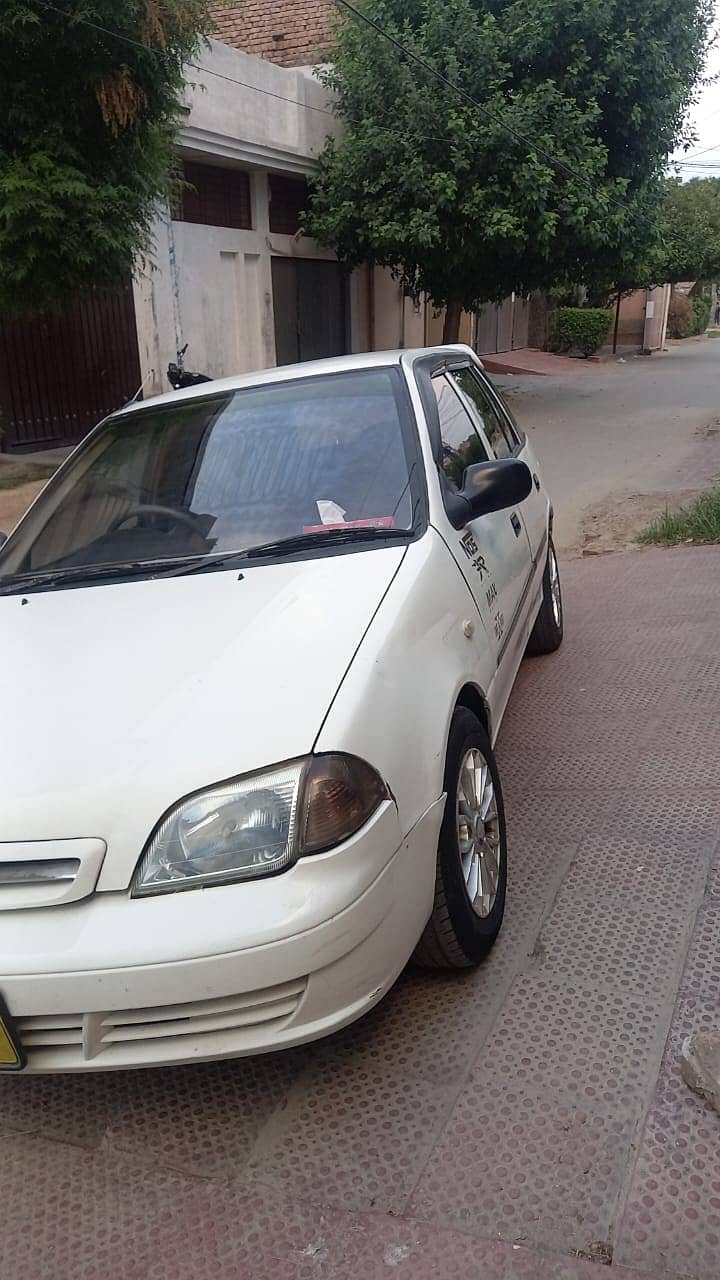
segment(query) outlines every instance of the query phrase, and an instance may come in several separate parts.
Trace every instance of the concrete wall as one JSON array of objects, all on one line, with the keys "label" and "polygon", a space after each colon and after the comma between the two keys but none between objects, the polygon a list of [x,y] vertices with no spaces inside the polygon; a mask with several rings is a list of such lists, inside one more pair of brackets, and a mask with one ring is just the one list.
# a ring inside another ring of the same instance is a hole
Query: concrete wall
[{"label": "concrete wall", "polygon": [[[167,210],[160,211],[154,227],[152,257],[137,272],[134,286],[141,367],[147,394],[167,389],[166,368],[187,342],[186,368],[220,376],[273,366],[276,362],[272,300],[271,259],[275,255],[330,259],[334,257],[307,237],[270,234],[268,207],[268,172],[300,176],[311,174],[327,135],[340,130],[329,110],[327,94],[307,70],[287,70],[213,41],[197,58],[204,71],[192,71],[186,99],[189,113],[178,138],[180,153],[189,159],[245,169],[251,176],[252,231],[171,221]],[[351,333],[362,345],[364,316],[361,291],[351,285]]]},{"label": "concrete wall", "polygon": [[[197,58],[202,70],[193,72],[187,95],[188,116],[178,138],[179,151],[186,159],[244,169],[250,174],[252,231],[171,221],[167,209],[157,215],[151,259],[137,271],[134,287],[141,369],[147,395],[168,389],[166,369],[187,342],[186,368],[216,377],[270,367],[276,363],[271,265],[273,255],[332,260],[334,256],[307,237],[269,233],[268,174],[311,175],[328,134],[338,135],[341,127],[329,111],[327,93],[307,69],[288,70],[213,41]],[[349,283],[351,351],[415,346],[441,339],[443,318],[427,320],[424,308],[403,297],[399,285],[386,270],[356,270]]]},{"label": "concrete wall", "polygon": [[[269,234],[266,173],[260,171],[252,174],[255,214],[253,230],[237,230],[171,221],[167,215],[155,224],[154,270],[144,272],[134,283],[141,369],[149,393],[169,389],[165,371],[178,350],[187,343],[186,368],[220,377],[274,366],[276,362],[272,292],[271,260],[274,255],[310,258],[332,258],[308,238]],[[355,319],[351,300],[351,331]]]},{"label": "concrete wall", "polygon": [[421,346],[425,345],[425,304],[418,305],[404,296],[402,287],[389,271],[375,267],[371,282],[373,315],[370,338],[367,349],[388,350]]},{"label": "concrete wall", "polygon": [[[642,347],[645,323],[646,290],[638,290],[621,300],[618,334],[618,346],[633,346]],[[610,335],[610,342],[614,331],[614,319]]]},{"label": "concrete wall", "polygon": [[645,319],[643,341],[643,350],[648,351],[662,349],[666,338],[668,315],[672,288],[667,284],[648,291],[646,302]]},{"label": "concrete wall", "polygon": [[[623,299],[621,303],[618,336],[618,347],[636,347],[648,352],[661,349],[665,341],[671,285],[662,285],[650,290],[638,290]],[[614,321],[610,336],[611,342],[614,329]]]},{"label": "concrete wall", "polygon": [[244,164],[256,164],[284,172],[311,173],[328,134],[338,136],[342,128],[331,112],[331,100],[327,90],[317,82],[309,68],[286,69],[215,41],[194,60],[207,72],[189,69],[186,103],[190,114],[181,131],[181,145],[185,150],[212,154]]}]

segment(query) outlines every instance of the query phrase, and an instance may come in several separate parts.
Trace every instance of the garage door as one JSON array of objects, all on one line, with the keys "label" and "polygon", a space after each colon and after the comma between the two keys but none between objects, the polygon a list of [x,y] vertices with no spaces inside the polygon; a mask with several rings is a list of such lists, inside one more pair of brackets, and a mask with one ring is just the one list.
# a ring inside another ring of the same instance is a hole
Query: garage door
[{"label": "garage door", "polygon": [[345,354],[349,351],[347,309],[347,276],[337,262],[272,257],[272,271],[276,356],[279,365]]}]

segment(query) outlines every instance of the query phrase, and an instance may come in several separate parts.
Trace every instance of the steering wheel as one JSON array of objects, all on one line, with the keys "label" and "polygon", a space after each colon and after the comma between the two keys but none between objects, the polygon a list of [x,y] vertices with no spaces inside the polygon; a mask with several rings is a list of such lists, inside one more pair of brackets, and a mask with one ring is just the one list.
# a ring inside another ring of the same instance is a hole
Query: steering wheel
[{"label": "steering wheel", "polygon": [[190,513],[159,504],[138,504],[136,507],[115,518],[108,528],[107,533],[115,533],[128,521],[133,518],[147,513],[168,518],[179,524],[184,524],[191,528],[192,532],[197,535],[200,533],[195,516]]}]

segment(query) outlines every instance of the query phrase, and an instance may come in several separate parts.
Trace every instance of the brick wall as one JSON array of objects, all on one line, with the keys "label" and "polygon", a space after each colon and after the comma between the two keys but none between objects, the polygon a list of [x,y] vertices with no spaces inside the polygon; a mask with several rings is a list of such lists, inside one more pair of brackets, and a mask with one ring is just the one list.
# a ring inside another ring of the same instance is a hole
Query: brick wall
[{"label": "brick wall", "polygon": [[331,19],[335,9],[329,0],[245,0],[237,5],[219,4],[212,11],[218,30],[214,34],[216,39],[252,54],[284,66],[310,65],[320,60],[323,48],[331,39]]}]

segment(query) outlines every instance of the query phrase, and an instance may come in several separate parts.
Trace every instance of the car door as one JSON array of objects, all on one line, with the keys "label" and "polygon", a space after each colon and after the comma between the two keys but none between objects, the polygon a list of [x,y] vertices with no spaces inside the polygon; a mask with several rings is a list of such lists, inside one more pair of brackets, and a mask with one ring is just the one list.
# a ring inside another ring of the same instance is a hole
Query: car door
[{"label": "car door", "polygon": [[451,369],[450,374],[466,400],[470,409],[476,416],[496,458],[514,456],[526,462],[533,476],[533,487],[530,494],[518,507],[525,527],[533,558],[544,561],[545,547],[548,525],[549,501],[542,482],[540,466],[525,434],[519,430],[508,408],[483,371],[469,361]]},{"label": "car door", "polygon": [[[513,508],[482,516],[469,522],[465,529],[456,532],[448,522],[443,534],[470,588],[485,622],[499,663],[507,645],[524,600],[532,563],[529,541],[519,512]],[[439,414],[443,482],[451,491],[462,488],[465,469],[472,464],[491,460],[490,447],[452,376],[444,370],[432,376],[431,382]]]}]

